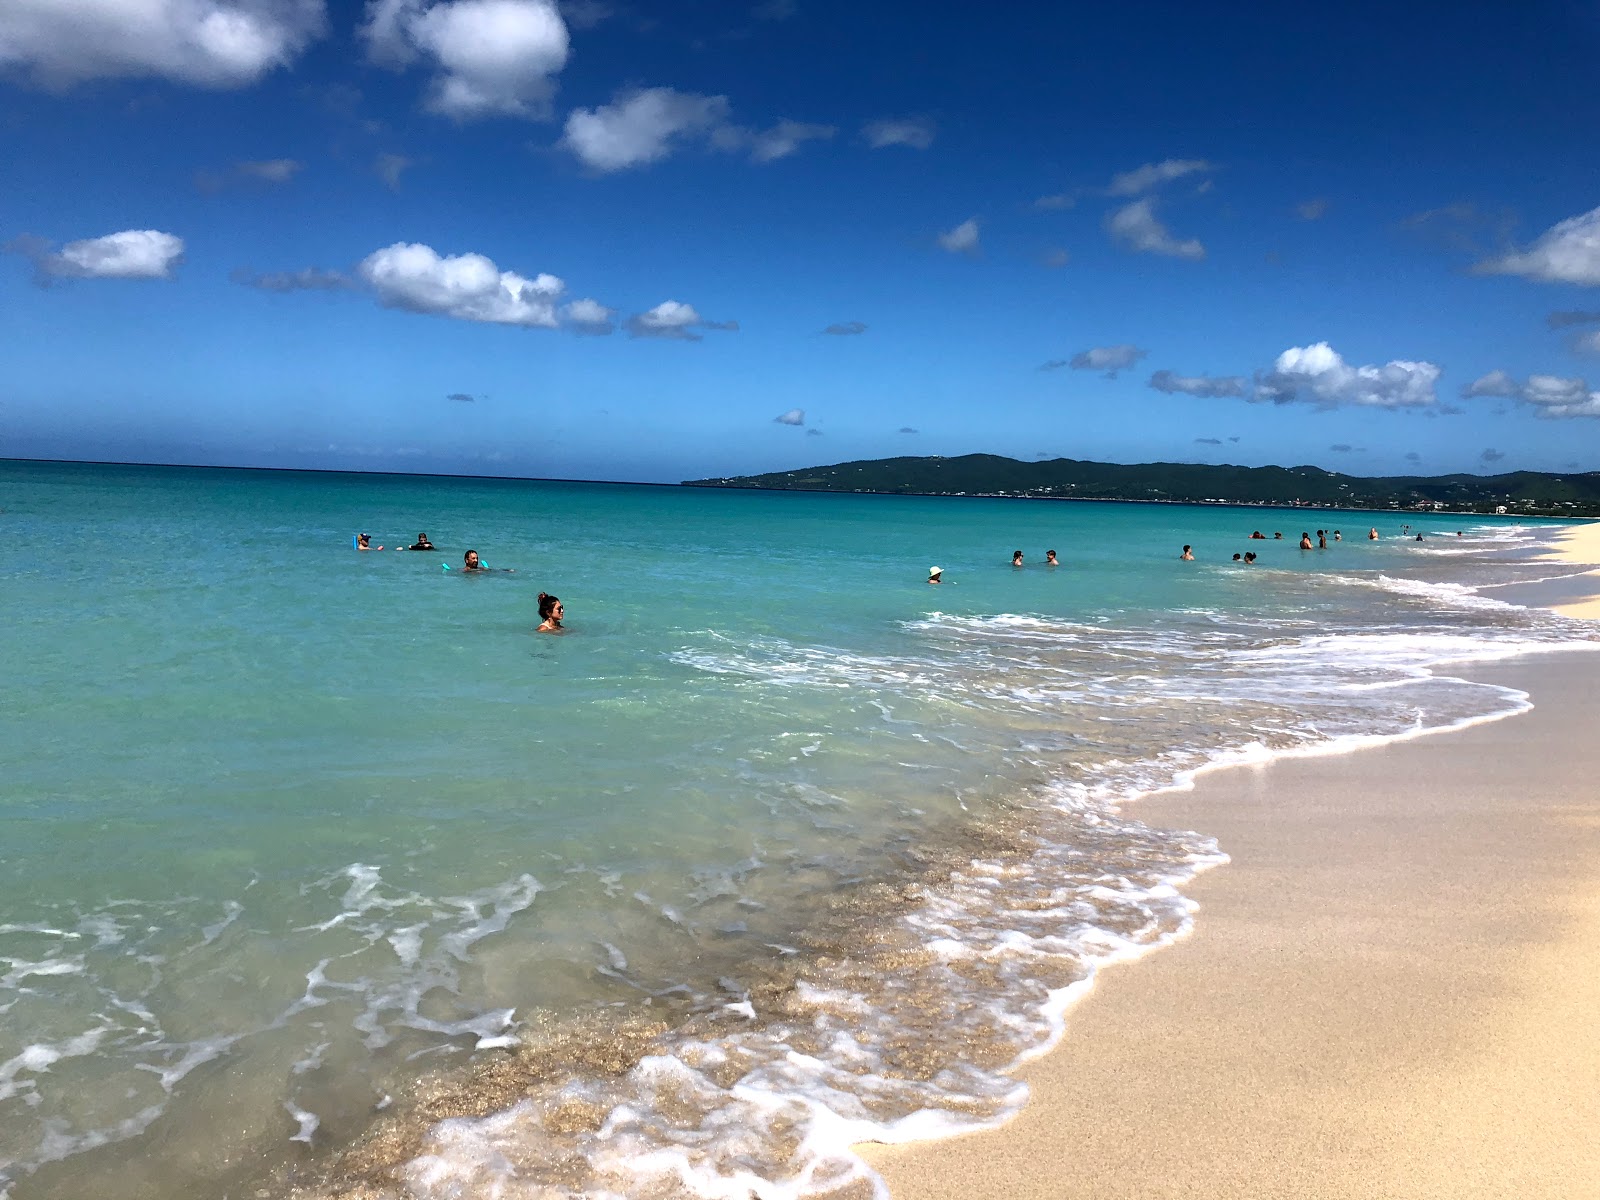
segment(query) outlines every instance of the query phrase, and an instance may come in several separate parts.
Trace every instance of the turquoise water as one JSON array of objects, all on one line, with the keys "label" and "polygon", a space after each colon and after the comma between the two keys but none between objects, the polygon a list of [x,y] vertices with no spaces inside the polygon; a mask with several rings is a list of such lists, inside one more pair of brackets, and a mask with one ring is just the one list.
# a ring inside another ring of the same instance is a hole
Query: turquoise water
[{"label": "turquoise water", "polygon": [[[771,1197],[868,1177],[844,1148],[852,1138],[1002,1119],[1022,1098],[1001,1067],[1054,1036],[1060,1006],[1101,960],[1162,945],[1191,919],[1180,883],[1222,854],[1203,834],[1146,829],[1119,802],[1212,762],[1347,743],[1515,712],[1520,697],[1450,678],[1450,662],[1595,643],[1587,627],[1488,598],[1483,585],[1553,573],[1532,561],[1541,527],[1456,518],[1202,507],[838,496],[506,481],[0,463],[0,574],[6,643],[0,760],[0,1197],[225,1195],[376,1180],[397,1195],[706,1194],[744,1177]],[[353,552],[352,533],[403,546],[424,529],[440,553]],[[535,635],[539,590],[565,601],[567,633]],[[1344,533],[1326,552],[1296,550],[1302,529]],[[502,574],[445,573],[471,547]]]}]

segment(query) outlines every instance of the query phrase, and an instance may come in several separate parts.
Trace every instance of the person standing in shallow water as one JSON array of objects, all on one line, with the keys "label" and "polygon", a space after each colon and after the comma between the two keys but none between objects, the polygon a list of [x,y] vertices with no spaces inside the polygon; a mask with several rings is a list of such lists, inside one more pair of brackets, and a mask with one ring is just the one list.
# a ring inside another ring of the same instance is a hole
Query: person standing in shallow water
[{"label": "person standing in shallow water", "polygon": [[1180,556],[1180,561],[1194,561],[1191,545],[1185,544],[1182,548],[1182,552]]},{"label": "person standing in shallow water", "polygon": [[1303,550],[1309,550],[1313,548],[1309,533],[1303,531],[1299,544],[1299,548]]}]

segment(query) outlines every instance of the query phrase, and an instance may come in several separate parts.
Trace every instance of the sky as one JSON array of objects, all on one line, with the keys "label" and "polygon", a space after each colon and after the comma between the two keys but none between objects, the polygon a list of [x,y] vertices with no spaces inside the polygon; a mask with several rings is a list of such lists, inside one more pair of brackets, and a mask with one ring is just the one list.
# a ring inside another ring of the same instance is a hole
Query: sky
[{"label": "sky", "polygon": [[668,482],[908,454],[1321,466],[1357,475],[1600,469],[1600,0],[1262,6],[1156,2],[971,5],[813,0],[3,0],[0,30],[0,456],[531,476]]}]

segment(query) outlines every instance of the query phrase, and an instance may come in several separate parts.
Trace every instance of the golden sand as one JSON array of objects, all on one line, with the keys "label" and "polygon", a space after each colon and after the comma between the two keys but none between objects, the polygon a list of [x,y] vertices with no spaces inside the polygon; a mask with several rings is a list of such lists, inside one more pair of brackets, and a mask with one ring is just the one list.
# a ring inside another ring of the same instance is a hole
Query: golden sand
[{"label": "golden sand", "polygon": [[[1576,526],[1561,532],[1550,556],[1552,560],[1575,565],[1600,566],[1600,521]],[[1554,611],[1567,616],[1600,620],[1600,595],[1590,599],[1554,606]],[[1600,589],[1600,569],[1589,573]]]},{"label": "golden sand", "polygon": [[1193,936],[1135,965],[1109,969],[1069,1019],[1066,1042],[1020,1071],[1033,1091],[1027,1110],[1004,1129],[931,1144],[864,1147],[898,1200],[1228,1198],[1600,1198],[1600,834],[1600,740],[1591,735],[1600,710],[1600,653],[1537,658],[1472,672],[1473,677],[1529,690],[1536,710],[1504,721],[1337,757],[1293,760],[1204,776],[1193,792],[1144,800],[1135,811],[1150,823],[1197,827],[1217,836],[1234,862],[1197,879],[1188,890],[1201,906]]}]

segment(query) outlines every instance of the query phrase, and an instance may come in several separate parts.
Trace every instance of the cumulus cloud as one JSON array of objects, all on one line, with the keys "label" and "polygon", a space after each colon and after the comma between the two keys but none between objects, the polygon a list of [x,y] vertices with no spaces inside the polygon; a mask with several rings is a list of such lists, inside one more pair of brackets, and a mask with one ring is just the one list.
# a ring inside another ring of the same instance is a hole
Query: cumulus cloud
[{"label": "cumulus cloud", "polygon": [[975,254],[979,248],[979,223],[977,217],[972,217],[953,228],[936,235],[939,246],[950,253]]},{"label": "cumulus cloud", "polygon": [[674,300],[667,300],[647,311],[630,317],[626,324],[630,335],[636,338],[657,338],[693,341],[701,341],[700,329],[738,331],[737,321],[715,322],[704,319],[692,305]]},{"label": "cumulus cloud", "polygon": [[856,320],[846,322],[831,324],[825,328],[822,332],[829,335],[842,336],[851,336],[863,334],[867,329],[867,324]]},{"label": "cumulus cloud", "polygon": [[1192,174],[1215,170],[1214,165],[1204,160],[1167,159],[1157,163],[1145,164],[1133,170],[1115,175],[1106,190],[1106,195],[1113,197],[1130,197],[1139,195],[1170,181]]},{"label": "cumulus cloud", "polygon": [[1205,249],[1198,239],[1177,240],[1155,215],[1153,201],[1146,198],[1131,203],[1109,214],[1105,223],[1106,229],[1113,239],[1134,252],[1157,254],[1193,260],[1204,259]]},{"label": "cumulus cloud", "polygon": [[1158,370],[1151,377],[1148,383],[1149,387],[1167,394],[1180,393],[1202,397],[1243,397],[1245,380],[1241,377],[1181,376],[1169,370]]},{"label": "cumulus cloud", "polygon": [[615,329],[616,310],[608,307],[591,298],[581,298],[564,305],[561,311],[568,325],[574,332],[591,336],[603,336],[611,334]]},{"label": "cumulus cloud", "polygon": [[91,3],[56,0],[6,0],[0,7],[0,73],[20,76],[25,82],[58,90],[92,79],[156,77],[211,88],[232,88],[254,83],[271,70],[289,64],[325,27],[324,0],[95,0]]},{"label": "cumulus cloud", "polygon": [[[1120,344],[1111,346],[1090,348],[1075,354],[1064,364],[1079,371],[1084,369],[1104,371],[1108,378],[1115,378],[1118,371],[1132,366],[1146,355],[1146,351],[1132,344]],[[1058,360],[1045,364],[1045,369],[1053,369],[1063,364]]]},{"label": "cumulus cloud", "polygon": [[773,419],[775,423],[792,426],[803,426],[805,422],[805,410],[798,408],[794,408],[778,415]]},{"label": "cumulus cloud", "polygon": [[1525,383],[1519,383],[1504,371],[1495,371],[1481,378],[1464,391],[1464,395],[1515,399],[1529,406],[1537,416],[1552,419],[1580,417],[1600,417],[1600,391],[1593,391],[1584,378],[1538,374],[1530,375]]},{"label": "cumulus cloud", "polygon": [[621,94],[611,104],[592,109],[577,108],[567,117],[562,145],[593,170],[611,172],[652,163],[667,157],[682,139],[709,135],[727,122],[729,107],[726,97],[681,93],[669,88],[653,88]]},{"label": "cumulus cloud", "polygon": [[1324,198],[1314,198],[1302,202],[1296,205],[1294,210],[1296,216],[1305,221],[1316,221],[1326,214],[1330,203]]},{"label": "cumulus cloud", "polygon": [[1577,310],[1552,311],[1546,318],[1547,325],[1552,331],[1575,326],[1600,323],[1600,311]]},{"label": "cumulus cloud", "polygon": [[1325,409],[1347,406],[1389,408],[1430,407],[1437,404],[1435,388],[1441,369],[1433,363],[1396,360],[1381,365],[1349,366],[1340,355],[1324,342],[1305,347],[1293,347],[1281,354],[1270,371],[1258,376],[1253,401],[1283,405],[1299,402]]},{"label": "cumulus cloud", "polygon": [[1218,446],[1222,444],[1221,440],[1217,438],[1203,437],[1194,439],[1197,444],[1204,444]]},{"label": "cumulus cloud", "polygon": [[1486,464],[1492,464],[1502,460],[1507,456],[1502,452],[1493,448],[1486,448],[1480,456],[1480,460]]},{"label": "cumulus cloud", "polygon": [[1551,227],[1527,248],[1480,262],[1475,268],[1478,273],[1514,275],[1538,281],[1600,286],[1600,206],[1585,213],[1566,219]]},{"label": "cumulus cloud", "polygon": [[379,153],[374,161],[374,170],[389,189],[398,191],[403,172],[415,165],[415,160],[395,153]]},{"label": "cumulus cloud", "polygon": [[443,257],[426,244],[398,243],[369,255],[357,267],[357,274],[384,307],[477,322],[548,328],[558,327],[556,303],[565,288],[561,279],[546,273],[530,279],[511,271],[501,271],[491,259],[475,253]]},{"label": "cumulus cloud", "polygon": [[255,273],[243,267],[233,271],[230,277],[236,283],[266,291],[281,293],[297,291],[330,291],[345,290],[354,287],[354,281],[347,275],[339,271],[310,267],[296,271],[286,272]]},{"label": "cumulus cloud", "polygon": [[372,61],[400,69],[421,61],[435,71],[426,103],[429,110],[462,120],[497,115],[537,118],[548,117],[555,79],[569,58],[568,28],[553,0],[369,0],[361,33]]},{"label": "cumulus cloud", "polygon": [[896,146],[905,146],[916,149],[928,149],[933,142],[936,134],[936,127],[930,119],[919,117],[883,118],[866,122],[862,129],[862,136],[871,148],[878,149]]},{"label": "cumulus cloud", "polygon": [[915,428],[907,426],[908,427],[902,427],[897,431],[901,434],[915,434],[919,433],[919,430]]},{"label": "cumulus cloud", "polygon": [[153,279],[171,278],[184,253],[184,240],[172,234],[154,230],[127,230],[100,237],[69,242],[56,251],[43,239],[22,236],[3,247],[33,261],[39,283],[62,278]]},{"label": "cumulus cloud", "polygon": [[821,430],[813,427],[807,427],[806,432],[807,436],[821,436],[823,435]]}]

